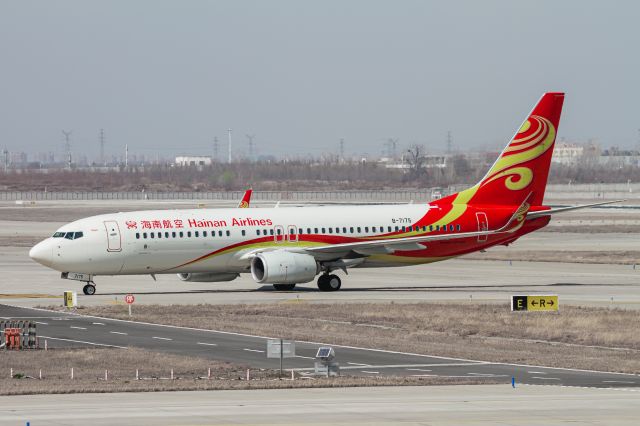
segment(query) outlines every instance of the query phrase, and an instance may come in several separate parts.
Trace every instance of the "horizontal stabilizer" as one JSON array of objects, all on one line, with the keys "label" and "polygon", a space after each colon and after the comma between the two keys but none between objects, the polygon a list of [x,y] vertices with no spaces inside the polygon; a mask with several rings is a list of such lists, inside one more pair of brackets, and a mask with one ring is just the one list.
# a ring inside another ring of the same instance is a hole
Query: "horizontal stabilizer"
[{"label": "horizontal stabilizer", "polygon": [[526,218],[529,220],[537,218],[551,215],[556,213],[560,213],[569,211],[581,209],[593,207],[610,204],[623,202],[627,200],[616,200],[614,201],[610,201],[584,205],[573,206],[554,208],[547,210],[531,212],[528,213]]}]

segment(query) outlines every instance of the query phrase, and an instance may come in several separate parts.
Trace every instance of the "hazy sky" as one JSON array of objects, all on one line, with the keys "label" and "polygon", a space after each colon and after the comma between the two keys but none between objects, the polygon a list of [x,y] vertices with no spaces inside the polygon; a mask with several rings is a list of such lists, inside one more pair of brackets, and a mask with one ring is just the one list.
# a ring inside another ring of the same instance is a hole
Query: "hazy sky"
[{"label": "hazy sky", "polygon": [[226,146],[226,128],[233,127],[236,149],[247,151],[247,133],[254,134],[258,153],[295,154],[337,152],[339,138],[345,138],[347,152],[380,154],[386,137],[399,137],[402,144],[422,143],[432,150],[444,150],[447,130],[451,130],[456,148],[495,147],[505,144],[543,91],[565,91],[567,95],[559,135],[571,139],[597,138],[603,145],[636,146],[640,124],[640,1],[534,1],[264,1],[86,1],[0,1],[0,149],[61,152],[63,143],[61,129],[72,129],[73,149],[97,155],[99,128],[105,128],[108,153],[121,152],[127,142],[132,152],[170,156],[179,152],[211,153],[214,135]]}]

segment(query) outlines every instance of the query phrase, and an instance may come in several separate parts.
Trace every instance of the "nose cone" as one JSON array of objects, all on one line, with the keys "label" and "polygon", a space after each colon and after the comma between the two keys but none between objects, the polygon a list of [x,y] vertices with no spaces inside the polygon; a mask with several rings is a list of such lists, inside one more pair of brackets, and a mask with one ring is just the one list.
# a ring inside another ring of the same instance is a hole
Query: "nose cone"
[{"label": "nose cone", "polygon": [[52,247],[47,240],[45,240],[37,244],[30,250],[29,254],[30,258],[39,263],[47,267],[51,267],[53,263],[53,252]]}]

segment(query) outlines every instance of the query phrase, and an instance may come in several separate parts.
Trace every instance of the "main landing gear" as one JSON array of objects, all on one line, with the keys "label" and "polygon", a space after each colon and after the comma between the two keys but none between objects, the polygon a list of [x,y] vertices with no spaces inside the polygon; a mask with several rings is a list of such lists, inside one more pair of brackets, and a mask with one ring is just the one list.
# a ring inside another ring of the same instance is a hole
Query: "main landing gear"
[{"label": "main landing gear", "polygon": [[320,291],[338,291],[341,286],[341,279],[337,275],[331,274],[324,274],[319,276],[317,283],[318,287]]},{"label": "main landing gear", "polygon": [[96,291],[96,287],[94,283],[92,282],[87,282],[87,284],[83,287],[83,291],[85,295],[94,295]]}]

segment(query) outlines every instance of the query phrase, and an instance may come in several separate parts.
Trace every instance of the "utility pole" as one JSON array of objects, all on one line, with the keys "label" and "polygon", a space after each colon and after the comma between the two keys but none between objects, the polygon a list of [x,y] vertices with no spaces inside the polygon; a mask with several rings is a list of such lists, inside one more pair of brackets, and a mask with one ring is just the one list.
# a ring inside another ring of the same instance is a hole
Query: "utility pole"
[{"label": "utility pole", "polygon": [[4,157],[4,170],[5,174],[8,170],[9,164],[9,152],[7,148],[6,147],[3,151]]},{"label": "utility pole", "polygon": [[213,158],[214,162],[220,161],[219,160],[219,144],[217,136],[213,138]]},{"label": "utility pole", "polygon": [[254,145],[253,141],[255,137],[255,134],[246,134],[247,140],[248,138],[249,150],[249,158],[250,162],[253,162],[254,160]]},{"label": "utility pole", "polygon": [[340,156],[339,160],[340,162],[344,162],[344,158],[345,144],[344,138],[342,138],[340,139],[339,148]]},{"label": "utility pole", "polygon": [[65,140],[65,146],[64,144],[65,149],[66,157],[67,155],[68,168],[71,169],[72,159],[71,154],[71,150],[70,137],[72,133],[72,131],[68,131],[62,130]]},{"label": "utility pole", "polygon": [[100,143],[100,164],[102,165],[106,165],[105,158],[104,148],[105,146],[105,140],[104,129],[100,129],[99,139]]},{"label": "utility pole", "polygon": [[231,164],[232,160],[232,130],[230,127],[228,130],[228,164]]},{"label": "utility pole", "polygon": [[125,168],[128,168],[128,155],[129,151],[128,148],[128,144],[125,144]]},{"label": "utility pole", "polygon": [[447,133],[447,154],[451,154],[452,152],[452,135],[450,129]]}]

